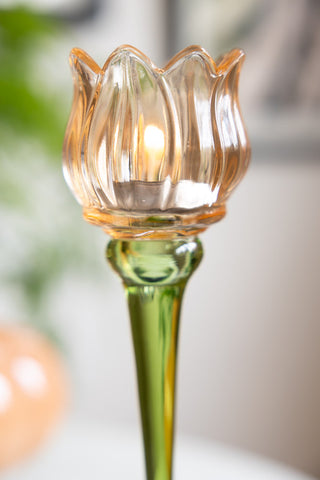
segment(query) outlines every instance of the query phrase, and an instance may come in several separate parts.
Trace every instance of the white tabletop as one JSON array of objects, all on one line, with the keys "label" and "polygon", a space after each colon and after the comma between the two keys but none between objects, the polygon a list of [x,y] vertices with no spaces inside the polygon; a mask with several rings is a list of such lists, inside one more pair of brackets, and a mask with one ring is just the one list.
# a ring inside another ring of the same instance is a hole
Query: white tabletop
[{"label": "white tabletop", "polygon": [[[104,479],[117,480],[141,480],[145,478],[141,442],[138,432],[115,428],[106,428],[75,424],[71,424],[63,428],[44,449],[30,460],[26,461],[18,467],[9,470],[1,476],[1,480],[100,480]],[[178,437],[176,443],[174,480],[312,480],[310,477],[259,457],[217,444],[194,438]]]}]

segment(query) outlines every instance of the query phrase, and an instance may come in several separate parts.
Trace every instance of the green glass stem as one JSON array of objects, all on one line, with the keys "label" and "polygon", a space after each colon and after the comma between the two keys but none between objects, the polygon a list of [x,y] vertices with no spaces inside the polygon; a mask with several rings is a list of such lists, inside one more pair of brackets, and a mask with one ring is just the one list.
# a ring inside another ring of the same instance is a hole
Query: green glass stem
[{"label": "green glass stem", "polygon": [[198,239],[191,238],[180,240],[138,240],[133,241],[112,240],[107,247],[107,258],[114,269],[122,278],[125,288],[130,313],[132,333],[135,355],[144,443],[147,475],[147,480],[171,480],[174,419],[175,376],[179,319],[182,298],[185,286],[190,276],[200,262],[202,255],[202,246]]}]

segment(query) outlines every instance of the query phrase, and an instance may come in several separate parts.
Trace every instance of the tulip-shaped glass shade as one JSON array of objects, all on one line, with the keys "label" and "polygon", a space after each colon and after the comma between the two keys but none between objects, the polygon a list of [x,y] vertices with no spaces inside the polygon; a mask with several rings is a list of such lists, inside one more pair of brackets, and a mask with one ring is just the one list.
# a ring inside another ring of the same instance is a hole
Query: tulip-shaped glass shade
[{"label": "tulip-shaped glass shade", "polygon": [[130,46],[122,46],[114,51],[101,69],[83,50],[73,49],[70,58],[74,81],[74,99],[64,144],[64,174],[71,189],[82,206],[86,220],[100,226],[114,238],[169,238],[194,235],[206,229],[208,225],[221,219],[225,214],[225,203],[231,192],[245,173],[250,158],[250,149],[238,102],[238,86],[240,69],[244,59],[243,50],[234,49],[215,62],[204,49],[197,46],[188,47],[174,57],[164,69],[159,69],[141,52]]}]

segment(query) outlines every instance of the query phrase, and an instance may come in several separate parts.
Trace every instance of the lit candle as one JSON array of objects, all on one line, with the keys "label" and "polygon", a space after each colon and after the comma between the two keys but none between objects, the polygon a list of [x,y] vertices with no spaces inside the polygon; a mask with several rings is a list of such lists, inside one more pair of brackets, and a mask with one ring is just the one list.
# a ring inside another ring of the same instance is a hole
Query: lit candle
[{"label": "lit candle", "polygon": [[140,175],[145,179],[122,182],[114,182],[114,190],[118,200],[118,205],[125,210],[134,210],[138,211],[159,210],[161,201],[159,206],[159,198],[162,194],[164,181],[160,179],[164,160],[165,138],[162,129],[152,124],[148,124],[144,130],[142,138],[143,151],[141,153],[139,159],[139,167]]}]

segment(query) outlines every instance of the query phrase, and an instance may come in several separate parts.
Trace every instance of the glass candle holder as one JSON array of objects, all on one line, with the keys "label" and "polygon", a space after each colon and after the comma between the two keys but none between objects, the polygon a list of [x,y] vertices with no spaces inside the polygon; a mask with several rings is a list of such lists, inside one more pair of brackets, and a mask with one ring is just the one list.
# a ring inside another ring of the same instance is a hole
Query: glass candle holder
[{"label": "glass candle holder", "polygon": [[238,99],[239,76],[244,57],[243,50],[234,49],[215,62],[205,50],[197,46],[188,47],[179,53],[162,69],[158,68],[140,51],[127,44],[113,51],[101,69],[82,49],[72,49],[70,60],[74,82],[74,100],[65,138],[63,167],[66,181],[82,207],[85,220],[100,227],[113,238],[107,249],[107,259],[122,279],[126,292],[130,315],[135,355],[148,480],[170,480],[172,469],[175,375],[179,318],[182,297],[188,279],[201,260],[202,247],[197,235],[225,216],[227,199],[246,171],[250,156],[250,147],[240,111]]}]

